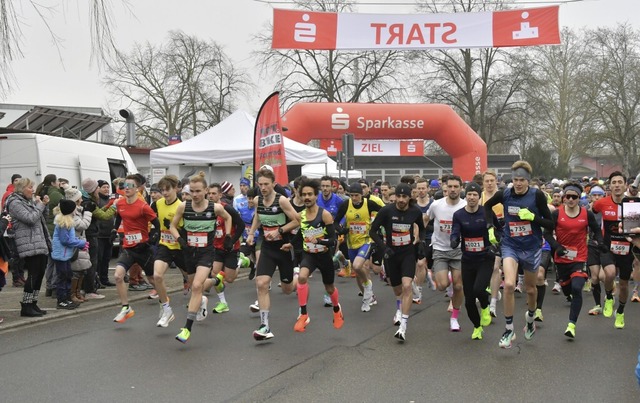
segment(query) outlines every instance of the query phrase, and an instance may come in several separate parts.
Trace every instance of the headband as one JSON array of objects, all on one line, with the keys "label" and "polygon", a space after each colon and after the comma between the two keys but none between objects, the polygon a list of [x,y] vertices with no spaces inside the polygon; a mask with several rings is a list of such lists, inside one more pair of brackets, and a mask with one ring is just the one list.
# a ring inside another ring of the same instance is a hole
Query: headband
[{"label": "headband", "polygon": [[564,192],[566,195],[566,192],[570,190],[576,192],[579,197],[582,193],[578,187],[571,185],[564,187]]},{"label": "headband", "polygon": [[517,178],[515,177],[521,178],[525,178],[523,179],[530,180],[531,178],[531,176],[529,172],[525,169],[521,167],[512,170],[512,177]]}]

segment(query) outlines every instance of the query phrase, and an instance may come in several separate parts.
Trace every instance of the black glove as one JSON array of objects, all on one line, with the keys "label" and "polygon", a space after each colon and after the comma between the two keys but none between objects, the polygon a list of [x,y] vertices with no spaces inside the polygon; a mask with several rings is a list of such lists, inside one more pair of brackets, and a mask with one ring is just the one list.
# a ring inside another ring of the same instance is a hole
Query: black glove
[{"label": "black glove", "polygon": [[87,200],[83,202],[82,205],[84,211],[88,211],[93,212],[97,207],[97,205],[91,200]]},{"label": "black glove", "polygon": [[112,229],[110,235],[110,243],[114,244],[113,243],[115,240],[117,236],[117,231],[116,229]]},{"label": "black glove", "polygon": [[602,243],[598,245],[598,248],[601,253],[608,253],[609,251],[609,247],[607,247],[607,245],[603,243]]},{"label": "black glove", "polygon": [[171,220],[167,219],[169,218],[164,218],[163,221],[163,225],[166,226],[164,227],[168,229],[170,228]]},{"label": "black glove", "polygon": [[384,255],[384,259],[388,259],[387,260],[391,258],[395,255],[395,251],[392,248],[388,247],[385,250]]},{"label": "black glove", "polygon": [[348,229],[339,224],[338,224],[335,226],[336,232],[338,235],[344,235],[348,234]]},{"label": "black glove", "polygon": [[556,250],[556,254],[558,257],[562,257],[568,254],[568,251],[564,246],[560,245]]},{"label": "black glove", "polygon": [[500,245],[498,244],[491,244],[489,247],[489,252],[493,254],[495,256],[500,256]]},{"label": "black glove", "polygon": [[460,243],[460,238],[450,239],[450,247],[453,249],[459,248],[458,247]]},{"label": "black glove", "polygon": [[152,245],[156,245],[158,243],[160,235],[159,232],[160,231],[154,230],[149,233],[149,239],[148,243]]},{"label": "black glove", "polygon": [[231,251],[233,248],[234,244],[231,235],[227,234],[224,239],[224,249],[227,251]]},{"label": "black glove", "polygon": [[185,239],[181,237],[179,237],[178,236],[177,241],[180,245],[182,249],[186,249],[188,246],[188,245]]}]

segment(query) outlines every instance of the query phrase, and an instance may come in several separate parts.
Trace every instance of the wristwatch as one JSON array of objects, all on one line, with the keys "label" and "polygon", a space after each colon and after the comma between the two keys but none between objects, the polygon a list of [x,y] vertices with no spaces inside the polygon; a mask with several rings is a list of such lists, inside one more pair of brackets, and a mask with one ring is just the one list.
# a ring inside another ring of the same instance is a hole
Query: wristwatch
[{"label": "wristwatch", "polygon": [[278,233],[281,235],[283,235],[284,232],[282,227],[279,227],[278,229]]}]

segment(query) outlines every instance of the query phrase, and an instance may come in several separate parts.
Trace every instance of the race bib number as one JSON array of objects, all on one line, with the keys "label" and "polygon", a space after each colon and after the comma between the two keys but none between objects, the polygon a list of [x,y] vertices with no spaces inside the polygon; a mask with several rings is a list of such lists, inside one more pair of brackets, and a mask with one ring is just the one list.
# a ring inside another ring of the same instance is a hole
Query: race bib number
[{"label": "race bib number", "polygon": [[466,238],[464,244],[465,242],[465,250],[471,252],[480,252],[484,250],[485,250],[484,239],[482,238]]},{"label": "race bib number", "polygon": [[314,239],[318,240],[324,238],[324,228],[311,228],[304,231],[304,236],[305,244],[306,248],[309,253],[321,253],[326,251],[328,249],[324,245],[320,245],[310,241]]},{"label": "race bib number", "polygon": [[138,244],[142,242],[142,233],[138,232],[134,232],[134,233],[129,232],[124,234],[124,245],[127,246],[133,246]]},{"label": "race bib number", "polygon": [[442,220],[440,221],[439,222],[439,228],[440,232],[448,234],[451,234],[452,230],[452,221],[446,220]]},{"label": "race bib number", "polygon": [[365,235],[367,231],[367,224],[363,222],[355,222],[349,224],[349,230],[351,234],[358,235]]},{"label": "race bib number", "polygon": [[391,242],[392,246],[405,246],[411,244],[411,234],[410,232],[411,228],[411,224],[398,224],[394,223],[392,226]]},{"label": "race bib number", "polygon": [[517,221],[515,222],[510,222],[509,227],[510,237],[520,237],[534,234],[533,233],[530,221]]},{"label": "race bib number", "polygon": [[277,241],[282,240],[282,235],[277,232],[280,227],[278,226],[263,226],[263,230],[266,234],[266,232],[276,231],[276,235],[273,239],[273,241]]},{"label": "race bib number", "polygon": [[620,255],[628,255],[630,251],[630,245],[628,242],[620,241],[616,241],[612,240],[611,243],[610,249],[613,254]]},{"label": "race bib number", "polygon": [[161,242],[165,244],[176,244],[176,240],[172,233],[170,231],[164,230],[162,230],[160,236]]},{"label": "race bib number", "polygon": [[565,258],[569,260],[574,260],[577,256],[578,251],[575,249],[566,248],[567,252],[564,257]]},{"label": "race bib number", "polygon": [[206,247],[208,242],[208,235],[205,231],[205,233],[191,233],[191,232],[187,234],[187,242],[188,246],[192,247],[203,248],[201,247]]},{"label": "race bib number", "polygon": [[224,232],[222,228],[216,228],[215,233],[215,238],[218,239],[223,238],[224,236]]}]

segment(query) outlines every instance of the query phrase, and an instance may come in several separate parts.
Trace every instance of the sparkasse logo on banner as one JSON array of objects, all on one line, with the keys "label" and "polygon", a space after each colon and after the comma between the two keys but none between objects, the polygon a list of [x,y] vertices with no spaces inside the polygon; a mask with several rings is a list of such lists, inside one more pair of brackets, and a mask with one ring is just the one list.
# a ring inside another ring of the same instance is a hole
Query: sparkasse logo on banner
[{"label": "sparkasse logo on banner", "polygon": [[[395,119],[391,116],[381,117],[377,119],[367,118],[359,115],[356,119],[356,123],[355,127],[366,132],[373,129],[387,129],[391,130],[412,129],[423,129],[425,126],[424,120],[418,119]],[[343,108],[338,107],[331,117],[331,128],[335,130],[347,130],[350,126],[350,115],[344,112]]]}]

